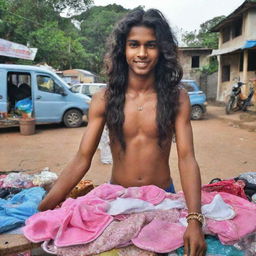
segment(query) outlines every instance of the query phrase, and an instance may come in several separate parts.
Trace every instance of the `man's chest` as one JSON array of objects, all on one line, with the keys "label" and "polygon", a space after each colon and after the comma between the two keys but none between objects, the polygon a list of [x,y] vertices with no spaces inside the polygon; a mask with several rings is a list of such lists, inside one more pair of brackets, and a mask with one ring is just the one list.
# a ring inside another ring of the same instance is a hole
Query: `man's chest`
[{"label": "man's chest", "polygon": [[144,104],[138,105],[133,102],[128,102],[130,103],[125,104],[124,111],[125,119],[123,129],[124,127],[124,133],[125,137],[131,137],[140,136],[140,135],[153,138],[157,138],[157,133],[156,112],[156,103],[154,102],[145,102]]}]

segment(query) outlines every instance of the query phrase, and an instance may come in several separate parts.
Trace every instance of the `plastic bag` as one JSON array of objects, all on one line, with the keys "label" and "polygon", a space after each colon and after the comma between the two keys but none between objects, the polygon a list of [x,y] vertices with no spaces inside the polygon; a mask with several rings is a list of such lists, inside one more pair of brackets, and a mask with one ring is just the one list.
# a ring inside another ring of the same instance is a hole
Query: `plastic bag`
[{"label": "plastic bag", "polygon": [[15,107],[17,109],[23,112],[28,113],[32,113],[33,108],[32,104],[32,100],[30,98],[27,98],[20,100],[16,102]]}]

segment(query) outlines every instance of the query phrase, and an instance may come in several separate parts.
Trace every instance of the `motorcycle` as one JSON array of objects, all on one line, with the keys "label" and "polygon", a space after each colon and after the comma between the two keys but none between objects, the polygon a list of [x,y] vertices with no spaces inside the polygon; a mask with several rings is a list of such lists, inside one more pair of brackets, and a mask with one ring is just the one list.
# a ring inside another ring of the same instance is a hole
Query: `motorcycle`
[{"label": "motorcycle", "polygon": [[241,94],[242,96],[242,92],[241,88],[245,83],[239,81],[235,84],[233,85],[230,97],[226,105],[225,111],[226,109],[226,114],[230,114],[231,113],[239,110],[246,111],[249,106],[253,106],[253,104],[251,102],[252,98],[254,94],[254,87],[252,86],[250,86],[249,93],[247,97],[248,98],[242,99]]}]

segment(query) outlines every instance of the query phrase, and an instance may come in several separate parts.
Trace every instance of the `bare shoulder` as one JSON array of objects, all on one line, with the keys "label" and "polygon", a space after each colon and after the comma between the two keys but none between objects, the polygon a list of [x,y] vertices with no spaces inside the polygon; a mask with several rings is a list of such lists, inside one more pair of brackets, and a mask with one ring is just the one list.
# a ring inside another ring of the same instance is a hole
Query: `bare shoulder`
[{"label": "bare shoulder", "polygon": [[190,119],[190,113],[191,109],[190,100],[187,91],[183,88],[180,89],[179,98],[179,110],[177,118]]},{"label": "bare shoulder", "polygon": [[104,88],[100,90],[93,95],[90,108],[90,112],[96,114],[103,114],[105,113],[106,99],[105,95],[106,91],[106,89]]},{"label": "bare shoulder", "polygon": [[180,104],[189,102],[189,97],[187,92],[186,89],[182,88],[180,88],[179,99]]}]

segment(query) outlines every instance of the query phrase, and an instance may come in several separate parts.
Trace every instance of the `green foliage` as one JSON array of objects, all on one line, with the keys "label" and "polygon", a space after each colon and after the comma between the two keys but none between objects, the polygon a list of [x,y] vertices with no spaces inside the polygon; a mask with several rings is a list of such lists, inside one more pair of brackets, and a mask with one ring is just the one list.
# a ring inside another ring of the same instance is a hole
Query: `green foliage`
[{"label": "green foliage", "polygon": [[99,6],[95,6],[90,9],[81,15],[80,19],[82,19],[81,28],[81,34],[84,38],[83,43],[82,41],[84,47],[86,51],[92,55],[91,61],[87,63],[87,68],[94,71],[94,72],[98,73],[102,70],[104,54],[105,54],[105,47],[106,41],[113,28],[114,24],[123,16],[129,11],[125,9],[120,5],[112,4],[114,5],[109,5],[105,7]]},{"label": "green foliage", "polygon": [[218,33],[216,33],[210,32],[211,28],[212,28],[220,22],[226,16],[218,16],[201,24],[198,33],[197,31],[185,32],[182,36],[182,41],[189,47],[203,47],[215,49],[218,48]]},{"label": "green foliage", "polygon": [[218,71],[218,62],[216,56],[212,57],[211,56],[209,64],[202,67],[200,69],[201,72],[206,74],[209,75]]},{"label": "green foliage", "polygon": [[[17,63],[24,64],[30,64],[44,62],[52,66],[56,69],[67,69],[72,68],[87,69],[98,74],[101,72],[103,65],[103,59],[105,52],[105,46],[106,40],[112,30],[115,23],[125,14],[129,11],[121,6],[116,4],[105,6],[95,6],[91,7],[92,0],[0,0],[0,38],[25,45],[29,44],[32,48],[39,48],[34,62],[25,60],[11,59]],[[81,31],[75,27],[72,21],[74,19],[80,22]],[[74,12],[76,16],[69,18]],[[65,13],[65,18],[61,14]],[[137,8],[144,8],[140,6]]]}]

